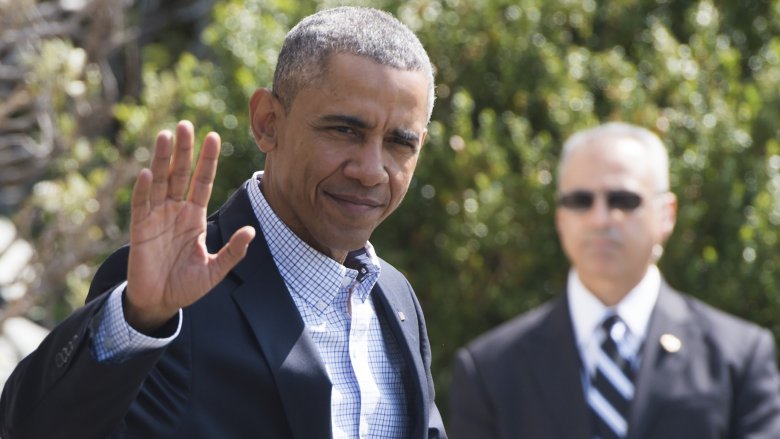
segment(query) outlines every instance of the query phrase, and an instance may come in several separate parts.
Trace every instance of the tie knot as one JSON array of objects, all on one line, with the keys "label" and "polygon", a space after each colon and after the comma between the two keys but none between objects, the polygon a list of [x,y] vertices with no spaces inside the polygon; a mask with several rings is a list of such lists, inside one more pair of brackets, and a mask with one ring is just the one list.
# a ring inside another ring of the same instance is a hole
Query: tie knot
[{"label": "tie knot", "polygon": [[365,249],[363,248],[358,250],[350,252],[345,259],[344,266],[358,271],[357,281],[358,279],[359,283],[364,278],[368,271],[367,267],[371,262],[370,258]]},{"label": "tie knot", "polygon": [[610,331],[613,326],[617,323],[621,321],[620,317],[617,314],[613,313],[608,314],[603,320],[601,324],[602,328],[606,331]]},{"label": "tie knot", "polygon": [[625,337],[626,329],[625,323],[622,320],[617,314],[610,314],[602,322],[601,326],[605,333],[607,337],[613,339],[611,340],[620,341]]}]

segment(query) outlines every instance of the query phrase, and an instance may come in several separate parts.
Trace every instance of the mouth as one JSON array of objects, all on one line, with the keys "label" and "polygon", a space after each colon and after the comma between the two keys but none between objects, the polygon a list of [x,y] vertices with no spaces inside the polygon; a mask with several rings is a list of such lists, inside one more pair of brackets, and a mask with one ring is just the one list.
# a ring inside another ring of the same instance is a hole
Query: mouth
[{"label": "mouth", "polygon": [[621,245],[621,239],[613,233],[600,233],[596,234],[593,234],[587,237],[586,245],[593,250],[612,251],[620,247]]},{"label": "mouth", "polygon": [[619,251],[620,245],[617,241],[609,239],[596,239],[588,242],[587,247],[590,252],[599,253],[613,253]]},{"label": "mouth", "polygon": [[324,194],[338,206],[342,210],[351,215],[365,214],[379,209],[383,209],[386,203],[375,197],[370,197],[346,193],[337,193],[325,192]]}]

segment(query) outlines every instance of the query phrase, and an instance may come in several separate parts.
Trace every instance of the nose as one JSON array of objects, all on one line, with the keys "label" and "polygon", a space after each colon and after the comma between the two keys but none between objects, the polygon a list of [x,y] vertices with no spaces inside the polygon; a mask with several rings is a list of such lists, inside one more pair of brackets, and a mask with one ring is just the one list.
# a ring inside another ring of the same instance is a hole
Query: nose
[{"label": "nose", "polygon": [[593,205],[587,212],[589,221],[596,227],[602,227],[608,225],[611,219],[611,215],[618,213],[612,211],[615,209],[610,209],[607,203],[606,197],[600,196],[596,196],[594,199]]},{"label": "nose", "polygon": [[372,187],[387,182],[389,178],[385,165],[385,152],[382,139],[372,140],[367,140],[355,148],[344,169],[344,173],[346,177],[359,181],[364,187]]}]

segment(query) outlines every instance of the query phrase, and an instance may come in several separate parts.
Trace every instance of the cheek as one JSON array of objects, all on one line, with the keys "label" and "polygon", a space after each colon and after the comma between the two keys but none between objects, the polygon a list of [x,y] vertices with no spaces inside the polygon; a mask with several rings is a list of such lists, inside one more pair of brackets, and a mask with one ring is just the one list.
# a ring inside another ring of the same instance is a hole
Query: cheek
[{"label": "cheek", "polygon": [[344,165],[348,162],[348,157],[344,152],[334,148],[319,147],[307,149],[307,154],[299,156],[297,162],[293,165],[299,168],[299,172],[311,191],[313,191],[324,181],[330,178],[335,178],[342,173]]},{"label": "cheek", "polygon": [[569,214],[557,211],[556,216],[556,228],[561,239],[569,241],[576,238],[580,233],[580,222]]},{"label": "cheek", "polygon": [[577,233],[570,221],[563,214],[558,214],[556,217],[556,228],[560,244],[564,251],[568,253],[576,248],[575,244]]},{"label": "cheek", "polygon": [[406,193],[412,179],[416,165],[416,159],[411,159],[399,165],[392,165],[388,168],[388,172],[391,189],[394,197],[398,194],[402,195]]},{"label": "cheek", "polygon": [[621,232],[627,249],[638,255],[643,255],[655,244],[658,233],[658,231],[653,223],[637,223],[626,224],[623,226]]}]

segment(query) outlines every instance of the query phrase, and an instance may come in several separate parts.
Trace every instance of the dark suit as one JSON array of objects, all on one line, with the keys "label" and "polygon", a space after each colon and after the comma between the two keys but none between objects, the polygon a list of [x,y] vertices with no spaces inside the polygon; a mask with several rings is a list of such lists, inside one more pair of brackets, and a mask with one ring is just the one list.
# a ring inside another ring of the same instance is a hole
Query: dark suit
[{"label": "dark suit", "polygon": [[[258,232],[245,257],[223,281],[202,299],[184,310],[182,331],[168,347],[141,354],[119,364],[96,363],[90,349],[90,326],[95,314],[101,312],[108,291],[126,279],[128,248],[116,252],[100,267],[91,286],[87,305],[59,325],[33,354],[21,362],[6,384],[0,404],[0,435],[5,439],[32,438],[103,438],[107,437],[160,438],[329,438],[331,434],[331,385],[320,356],[274,263],[243,187],[209,220],[206,244],[214,252],[240,227],[251,224]],[[430,348],[422,313],[412,288],[399,272],[382,260],[382,271],[372,295],[380,322],[389,326],[404,354],[408,372],[407,396],[414,438],[445,437],[435,400],[430,370]]]},{"label": "dark suit", "polygon": [[[714,309],[699,301],[674,291],[664,283],[650,320],[629,418],[628,439],[693,439],[726,438],[780,439],[780,379],[776,365],[774,340],[768,331]],[[452,437],[483,439],[590,439],[590,419],[584,396],[580,360],[570,316],[568,301],[564,295],[487,333],[459,351],[455,361],[450,403],[449,430]],[[659,341],[663,334],[672,334],[682,342],[678,352],[668,352]]]}]

